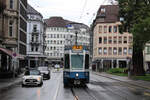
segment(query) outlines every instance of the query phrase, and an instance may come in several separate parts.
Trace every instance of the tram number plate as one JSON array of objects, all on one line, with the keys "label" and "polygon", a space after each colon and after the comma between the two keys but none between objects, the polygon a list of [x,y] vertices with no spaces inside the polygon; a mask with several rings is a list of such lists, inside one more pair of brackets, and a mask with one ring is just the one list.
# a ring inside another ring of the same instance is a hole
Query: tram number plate
[{"label": "tram number plate", "polygon": [[80,84],[80,80],[74,80],[74,84]]}]

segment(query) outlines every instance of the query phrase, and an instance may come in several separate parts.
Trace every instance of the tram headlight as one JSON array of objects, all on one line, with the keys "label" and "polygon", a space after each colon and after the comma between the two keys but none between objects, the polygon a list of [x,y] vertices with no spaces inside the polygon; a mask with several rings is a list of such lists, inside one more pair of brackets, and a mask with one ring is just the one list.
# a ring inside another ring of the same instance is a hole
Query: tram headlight
[{"label": "tram headlight", "polygon": [[80,76],[78,75],[80,74],[76,73],[76,77]]}]

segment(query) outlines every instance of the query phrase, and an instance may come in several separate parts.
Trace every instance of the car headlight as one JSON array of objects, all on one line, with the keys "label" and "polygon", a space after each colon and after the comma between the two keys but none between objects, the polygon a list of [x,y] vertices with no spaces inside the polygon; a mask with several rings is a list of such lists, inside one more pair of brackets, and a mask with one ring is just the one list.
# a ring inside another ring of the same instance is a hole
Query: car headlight
[{"label": "car headlight", "polygon": [[23,77],[22,80],[25,80],[27,78]]},{"label": "car headlight", "polygon": [[80,76],[78,75],[80,74],[76,73],[76,77]]},{"label": "car headlight", "polygon": [[39,77],[36,79],[39,81],[42,79]]}]

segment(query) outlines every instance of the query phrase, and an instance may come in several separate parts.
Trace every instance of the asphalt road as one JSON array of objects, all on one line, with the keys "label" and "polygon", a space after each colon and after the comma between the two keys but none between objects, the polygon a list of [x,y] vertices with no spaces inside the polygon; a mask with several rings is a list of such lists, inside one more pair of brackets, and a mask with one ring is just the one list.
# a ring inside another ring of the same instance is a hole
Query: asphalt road
[{"label": "asphalt road", "polygon": [[150,95],[148,91],[150,91],[139,87],[133,86],[114,80],[100,76],[96,75],[91,73],[90,79],[90,83],[85,87],[80,87],[80,86],[64,88],[63,85],[62,75],[62,71],[58,71],[52,70],[51,74],[52,76],[50,80],[44,80],[44,83],[42,87],[21,87],[21,84],[16,85],[4,92],[0,93],[0,100],[150,100]]}]

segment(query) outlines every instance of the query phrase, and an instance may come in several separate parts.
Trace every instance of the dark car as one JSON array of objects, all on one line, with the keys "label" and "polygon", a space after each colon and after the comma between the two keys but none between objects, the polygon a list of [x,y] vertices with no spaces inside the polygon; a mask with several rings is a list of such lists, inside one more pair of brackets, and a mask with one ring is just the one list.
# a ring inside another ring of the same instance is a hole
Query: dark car
[{"label": "dark car", "polygon": [[49,68],[46,66],[41,66],[39,67],[38,68],[38,69],[41,73],[43,77],[43,79],[50,79],[50,74],[51,76]]}]

